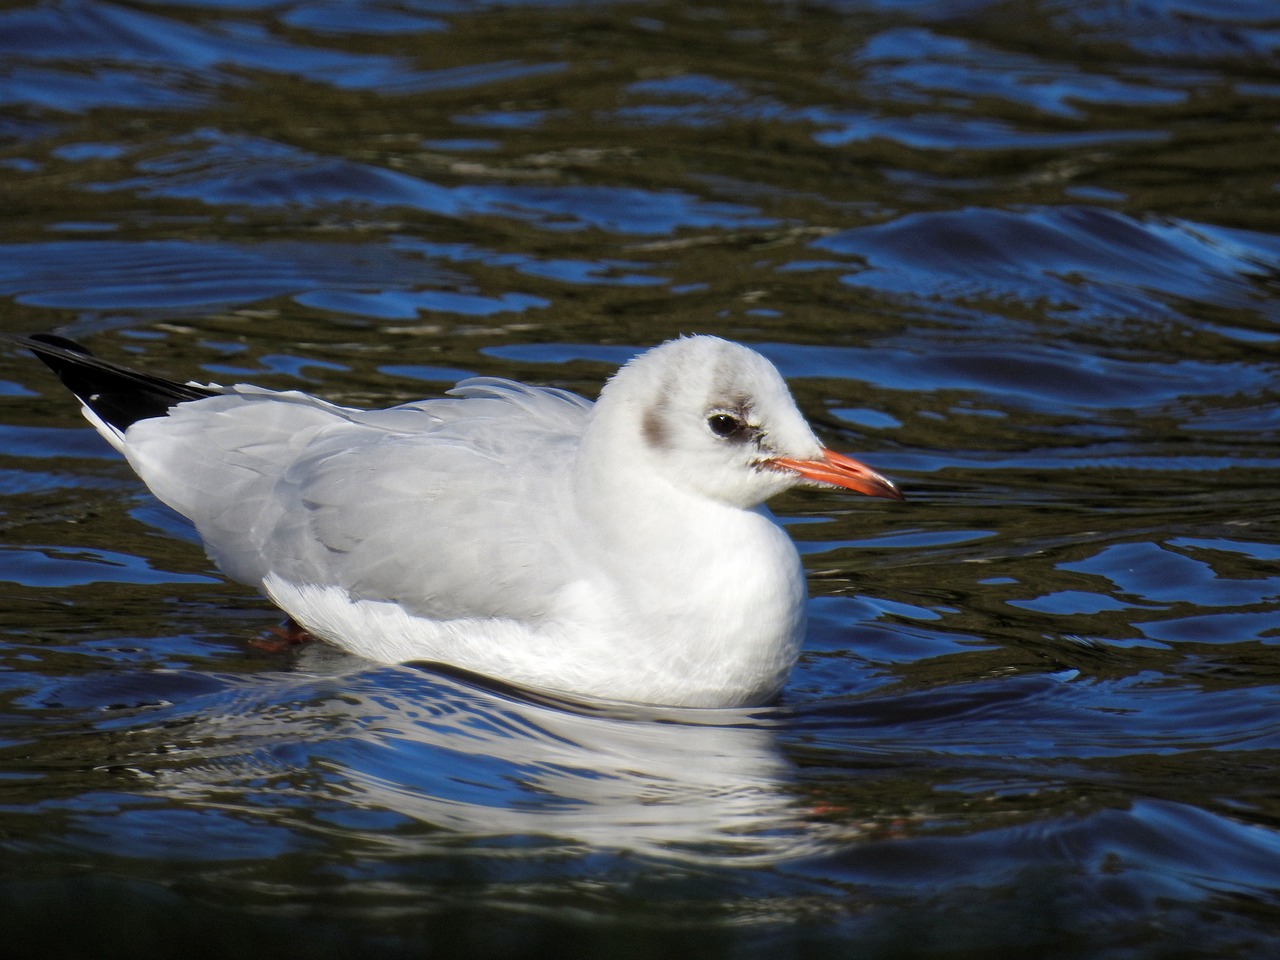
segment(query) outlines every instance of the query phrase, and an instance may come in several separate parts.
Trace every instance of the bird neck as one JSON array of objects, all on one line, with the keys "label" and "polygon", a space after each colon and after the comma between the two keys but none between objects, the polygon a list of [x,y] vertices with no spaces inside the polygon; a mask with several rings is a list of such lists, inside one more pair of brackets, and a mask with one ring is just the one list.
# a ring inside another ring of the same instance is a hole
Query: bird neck
[{"label": "bird neck", "polygon": [[772,671],[782,678],[795,658],[804,622],[805,583],[799,557],[790,539],[763,507],[744,510],[674,486],[642,461],[627,469],[627,461],[609,450],[584,446],[575,476],[577,502],[585,521],[578,527],[590,541],[578,545],[587,564],[611,596],[610,608],[627,617],[627,631],[647,633],[652,646],[666,649],[674,662],[690,662],[690,669],[726,675],[739,671],[746,682],[768,685]]}]

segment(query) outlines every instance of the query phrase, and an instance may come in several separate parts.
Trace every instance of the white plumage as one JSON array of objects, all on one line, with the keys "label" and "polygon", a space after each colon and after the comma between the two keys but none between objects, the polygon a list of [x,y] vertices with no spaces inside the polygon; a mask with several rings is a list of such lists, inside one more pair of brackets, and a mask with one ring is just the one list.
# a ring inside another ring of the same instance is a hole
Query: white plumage
[{"label": "white plumage", "polygon": [[701,336],[670,341],[635,358],[612,378],[595,404],[565,392],[488,378],[466,380],[443,397],[376,411],[354,411],[294,391],[170,385],[175,393],[119,413],[129,382],[85,385],[92,378],[143,379],[151,394],[167,383],[86,356],[63,340],[25,341],[79,395],[90,421],[120,450],[157,497],[193,521],[215,562],[232,578],[259,587],[312,634],[376,661],[438,661],[522,685],[582,696],[687,706],[750,705],[776,696],[798,655],[804,624],[805,585],[797,551],[761,503],[797,483],[837,485],[875,496],[899,498],[891,483],[863,466],[823,448],[797,409],[783,380],[766,358],[737,343]]}]

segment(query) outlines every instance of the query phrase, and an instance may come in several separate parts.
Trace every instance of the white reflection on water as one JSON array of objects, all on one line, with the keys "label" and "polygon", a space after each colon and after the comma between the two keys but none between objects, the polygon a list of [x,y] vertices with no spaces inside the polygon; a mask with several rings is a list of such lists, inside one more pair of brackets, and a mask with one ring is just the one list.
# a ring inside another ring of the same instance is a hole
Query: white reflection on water
[{"label": "white reflection on water", "polygon": [[313,817],[360,832],[367,824],[380,846],[394,856],[416,856],[468,842],[515,840],[558,848],[587,846],[693,863],[769,863],[816,854],[849,837],[852,828],[820,824],[792,790],[796,772],[777,747],[777,719],[766,710],[696,710],[530,700],[411,667],[377,667],[317,645],[303,651],[296,674],[258,675],[234,691],[231,702],[186,704],[181,740],[167,749],[175,762],[153,770],[152,789],[172,801],[252,814],[289,817],[299,828]]}]

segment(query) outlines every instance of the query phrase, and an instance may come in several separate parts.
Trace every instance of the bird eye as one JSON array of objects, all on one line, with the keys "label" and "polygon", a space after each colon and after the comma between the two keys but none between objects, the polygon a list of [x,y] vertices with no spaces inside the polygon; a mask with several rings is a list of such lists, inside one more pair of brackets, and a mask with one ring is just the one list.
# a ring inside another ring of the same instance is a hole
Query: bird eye
[{"label": "bird eye", "polygon": [[709,416],[707,422],[709,428],[716,436],[727,439],[732,438],[746,427],[742,420],[732,415],[724,413],[717,413]]}]

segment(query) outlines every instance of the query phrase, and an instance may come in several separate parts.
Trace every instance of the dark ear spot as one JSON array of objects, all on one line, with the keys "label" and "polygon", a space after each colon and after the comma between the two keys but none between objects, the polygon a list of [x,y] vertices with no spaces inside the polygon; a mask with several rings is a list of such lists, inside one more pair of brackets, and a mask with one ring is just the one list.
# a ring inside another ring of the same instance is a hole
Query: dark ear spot
[{"label": "dark ear spot", "polygon": [[659,408],[649,408],[644,414],[641,425],[644,440],[650,447],[659,450],[664,450],[670,447],[670,438],[668,426]]}]

